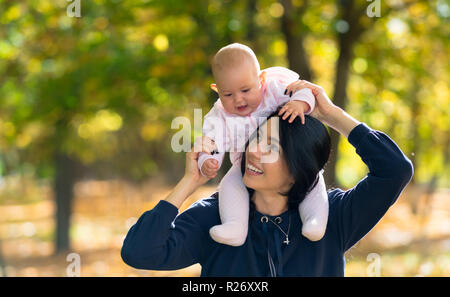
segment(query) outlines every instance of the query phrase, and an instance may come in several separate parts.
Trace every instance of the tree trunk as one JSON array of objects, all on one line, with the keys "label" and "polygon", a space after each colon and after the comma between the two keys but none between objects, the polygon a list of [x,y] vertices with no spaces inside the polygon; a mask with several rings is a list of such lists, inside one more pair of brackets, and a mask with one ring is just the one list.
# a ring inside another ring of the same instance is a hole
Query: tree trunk
[{"label": "tree trunk", "polygon": [[55,158],[55,170],[54,191],[56,206],[56,231],[55,252],[58,253],[69,250],[70,246],[70,221],[72,210],[72,202],[74,194],[73,190],[76,179],[76,163],[65,154],[61,153],[56,153]]},{"label": "tree trunk", "polygon": [[245,16],[246,14],[246,30],[247,28],[246,36],[246,40],[250,43],[253,50],[258,56],[259,51],[260,53],[261,47],[259,42],[258,33],[259,31],[257,26],[254,20],[257,12],[257,0],[250,0],[247,2]]},{"label": "tree trunk", "polygon": [[[352,52],[354,40],[347,34],[339,34],[339,56],[336,65],[336,73],[334,87],[333,103],[345,110],[347,103],[347,95],[346,91],[349,77],[349,69],[353,56]],[[339,186],[336,179],[336,165],[338,157],[338,149],[340,138],[340,134],[334,130],[330,128],[331,146],[332,150],[326,168],[324,176],[326,184],[330,187],[337,187]]]},{"label": "tree trunk", "polygon": [[312,79],[312,73],[308,61],[307,54],[303,45],[303,36],[298,22],[303,14],[307,4],[305,2],[302,7],[294,9],[291,0],[282,0],[281,3],[283,5],[285,13],[283,15],[281,19],[281,30],[285,37],[285,41],[287,46],[287,57],[290,69],[296,72],[300,75],[300,79],[311,81]]},{"label": "tree trunk", "polygon": [[[353,0],[343,0],[339,2],[342,18],[348,25],[347,31],[338,33],[338,38],[339,56],[336,65],[336,71],[333,96],[333,103],[345,110],[348,101],[347,94],[347,87],[349,79],[350,69],[351,62],[353,58],[353,47],[354,45],[361,35],[367,28],[362,26],[359,21],[359,19],[365,12],[365,6],[356,7]],[[330,129],[331,145],[332,149],[324,176],[326,183],[329,187],[340,187],[336,179],[336,167],[338,156],[338,148],[340,140],[340,134],[332,129]]]}]

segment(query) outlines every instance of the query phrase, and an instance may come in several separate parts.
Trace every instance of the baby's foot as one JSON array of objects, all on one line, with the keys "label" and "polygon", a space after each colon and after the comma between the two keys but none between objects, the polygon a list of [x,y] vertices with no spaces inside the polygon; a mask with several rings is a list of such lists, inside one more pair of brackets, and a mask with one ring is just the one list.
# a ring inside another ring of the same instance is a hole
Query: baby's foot
[{"label": "baby's foot", "polygon": [[217,225],[211,228],[209,232],[211,236],[216,242],[233,246],[240,246],[244,244],[247,236],[248,226],[244,226],[243,224],[236,222],[231,222],[220,225]]},{"label": "baby's foot", "polygon": [[302,235],[312,241],[317,241],[321,239],[324,235],[326,230],[326,223],[324,224],[319,224],[317,220],[316,219],[312,219],[303,224],[302,229]]},{"label": "baby's foot", "polygon": [[328,195],[326,191],[326,187],[322,172],[319,173],[319,180],[316,185],[300,204],[299,207],[300,216],[303,224],[302,229],[302,235],[312,241],[318,241],[324,236],[326,229],[328,218],[329,207],[328,203]]}]

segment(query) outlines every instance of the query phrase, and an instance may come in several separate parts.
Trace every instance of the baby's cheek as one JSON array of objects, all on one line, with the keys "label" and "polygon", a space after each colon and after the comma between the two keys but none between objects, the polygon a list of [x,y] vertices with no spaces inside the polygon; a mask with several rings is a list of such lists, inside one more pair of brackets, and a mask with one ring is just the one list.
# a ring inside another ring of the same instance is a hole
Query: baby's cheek
[{"label": "baby's cheek", "polygon": [[256,94],[256,96],[254,96],[252,100],[253,104],[257,106],[261,103],[262,99],[262,95],[260,94]]},{"label": "baby's cheek", "polygon": [[227,112],[231,112],[233,111],[233,107],[230,103],[225,100],[221,100],[222,104],[222,105]]}]

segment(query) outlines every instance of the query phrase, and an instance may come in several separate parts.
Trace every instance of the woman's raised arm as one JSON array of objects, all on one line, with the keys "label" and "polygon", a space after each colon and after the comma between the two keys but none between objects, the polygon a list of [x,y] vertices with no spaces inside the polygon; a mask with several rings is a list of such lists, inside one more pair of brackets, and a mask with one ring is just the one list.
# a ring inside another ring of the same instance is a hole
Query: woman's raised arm
[{"label": "woman's raised arm", "polygon": [[198,221],[199,216],[193,216],[192,211],[187,211],[178,216],[178,209],[187,198],[200,186],[205,183],[208,179],[200,174],[197,164],[199,152],[205,150],[207,145],[197,141],[193,151],[186,153],[186,164],[185,175],[166,198],[158,203],[153,209],[144,213],[134,225],[130,228],[122,246],[121,255],[124,262],[133,267],[141,269],[166,270],[183,268],[198,262],[201,257],[202,251],[200,243],[204,241],[205,232]]},{"label": "woman's raised arm", "polygon": [[333,104],[321,87],[306,81],[297,81],[290,85],[291,90],[297,90],[303,88],[310,88],[316,98],[316,107],[310,115],[331,127],[347,138],[350,143],[355,147],[356,152],[367,166],[369,170],[368,174],[354,187],[346,191],[335,189],[329,193],[330,209],[329,226],[338,230],[342,250],[346,251],[370,231],[384,215],[392,204],[396,201],[402,191],[411,179],[414,171],[411,161],[407,158],[393,140],[382,132],[374,130],[356,120],[340,108]]},{"label": "woman's raised arm", "polygon": [[374,130],[364,124],[360,124],[351,131],[348,140],[354,147],[363,162],[367,165],[369,172],[357,185],[346,191],[335,189],[329,193],[330,209],[330,220],[339,231],[342,250],[346,251],[367,234],[378,222],[395,202],[411,179],[414,171],[411,162],[391,138],[382,132]]}]

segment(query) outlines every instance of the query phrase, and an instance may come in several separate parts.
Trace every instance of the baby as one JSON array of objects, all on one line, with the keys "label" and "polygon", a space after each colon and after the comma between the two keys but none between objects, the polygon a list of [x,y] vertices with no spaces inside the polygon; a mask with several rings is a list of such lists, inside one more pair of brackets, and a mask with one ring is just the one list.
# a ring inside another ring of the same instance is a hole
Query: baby
[{"label": "baby", "polygon": [[[216,150],[209,154],[201,153],[198,162],[198,167],[203,175],[211,178],[215,176],[222,163],[226,151],[230,151],[230,158],[233,165],[221,181],[219,188],[219,211],[222,224],[210,228],[210,236],[217,242],[234,246],[239,246],[245,243],[248,230],[249,208],[249,194],[243,182],[240,164],[241,154],[244,150],[245,143],[258,126],[261,118],[265,118],[277,109],[281,105],[286,104],[281,111],[284,121],[288,116],[291,123],[298,115],[304,125],[304,114],[309,114],[315,106],[315,98],[310,89],[303,89],[293,94],[286,91],[289,84],[299,79],[299,75],[291,70],[281,67],[272,67],[261,71],[259,63],[253,51],[245,45],[235,43],[224,47],[217,52],[212,61],[212,71],[216,83],[211,85],[212,89],[218,93],[219,98],[204,119],[203,130],[204,140],[210,140],[215,146]],[[328,216],[328,198],[321,170],[319,174],[319,180],[315,187],[309,192],[299,206],[300,216],[303,224],[302,229],[302,235],[313,241],[321,240],[325,232]]]}]

